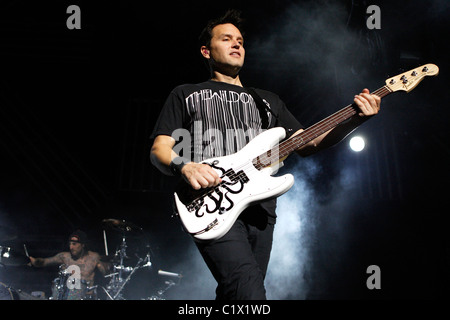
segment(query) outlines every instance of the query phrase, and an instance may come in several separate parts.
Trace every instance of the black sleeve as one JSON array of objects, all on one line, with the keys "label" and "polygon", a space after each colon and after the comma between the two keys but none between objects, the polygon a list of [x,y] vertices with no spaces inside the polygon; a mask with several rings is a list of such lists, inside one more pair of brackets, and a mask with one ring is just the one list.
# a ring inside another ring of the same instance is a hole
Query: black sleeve
[{"label": "black sleeve", "polygon": [[282,127],[289,131],[288,132],[289,134],[293,134],[295,132],[300,129],[303,129],[304,127],[287,108],[284,102],[281,101],[280,105],[280,109],[278,113],[277,122],[276,120],[275,126]]},{"label": "black sleeve", "polygon": [[293,133],[300,129],[304,129],[304,127],[295,117],[289,110],[286,106],[283,100],[276,94],[270,91],[263,90],[257,89],[260,96],[270,102],[270,107],[275,115],[275,121],[271,121],[271,127],[282,127],[286,129],[288,136]]},{"label": "black sleeve", "polygon": [[186,114],[183,101],[179,95],[174,91],[172,91],[166,100],[164,105],[156,122],[155,126],[149,140],[152,140],[159,135],[166,135],[171,136],[174,130],[185,127],[184,126],[186,118]]}]

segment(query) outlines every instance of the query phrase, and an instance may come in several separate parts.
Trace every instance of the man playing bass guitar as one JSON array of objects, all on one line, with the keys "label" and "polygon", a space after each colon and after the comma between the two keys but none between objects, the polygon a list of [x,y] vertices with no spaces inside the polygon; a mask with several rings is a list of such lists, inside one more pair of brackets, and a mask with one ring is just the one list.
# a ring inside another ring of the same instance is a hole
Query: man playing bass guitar
[{"label": "man playing bass guitar", "polygon": [[[207,190],[220,184],[224,178],[211,164],[201,163],[205,159],[230,155],[242,149],[250,141],[266,129],[280,127],[294,135],[302,132],[303,126],[297,121],[277,95],[268,91],[244,87],[239,76],[245,57],[244,41],[239,12],[231,10],[221,17],[210,21],[201,33],[200,53],[208,63],[212,77],[207,81],[196,84],[186,84],[176,87],[168,96],[152,134],[153,144],[151,151],[151,161],[159,170],[168,175],[180,175],[193,190]],[[194,241],[218,284],[216,291],[216,299],[239,300],[266,300],[264,281],[272,246],[273,233],[276,220],[276,199],[267,199],[246,207],[240,214],[226,233],[217,238],[206,241]],[[336,144],[367,119],[379,112],[381,98],[365,89],[354,97],[354,103],[358,112],[346,121],[316,137],[296,151],[300,156],[307,156]],[[177,143],[174,131],[182,128],[189,132],[190,149],[192,153],[180,155],[174,149]],[[230,200],[226,194],[219,193],[220,198]],[[230,182],[227,190],[232,191]]]}]

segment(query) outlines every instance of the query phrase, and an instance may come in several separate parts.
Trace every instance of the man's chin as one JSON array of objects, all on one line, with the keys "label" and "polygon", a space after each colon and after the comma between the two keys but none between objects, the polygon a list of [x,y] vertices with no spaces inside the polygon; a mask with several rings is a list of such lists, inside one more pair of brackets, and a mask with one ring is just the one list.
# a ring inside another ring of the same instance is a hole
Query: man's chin
[{"label": "man's chin", "polygon": [[230,63],[230,67],[234,69],[239,71],[243,66],[243,62],[232,61],[234,62],[232,63]]},{"label": "man's chin", "polygon": [[79,255],[76,255],[71,252],[71,257],[73,260],[77,260],[79,257]]},{"label": "man's chin", "polygon": [[240,71],[243,66],[243,64],[236,61],[232,61],[231,63],[225,64],[217,64],[214,69],[215,69],[223,74],[226,74],[230,76],[234,76],[234,77],[238,75]]}]

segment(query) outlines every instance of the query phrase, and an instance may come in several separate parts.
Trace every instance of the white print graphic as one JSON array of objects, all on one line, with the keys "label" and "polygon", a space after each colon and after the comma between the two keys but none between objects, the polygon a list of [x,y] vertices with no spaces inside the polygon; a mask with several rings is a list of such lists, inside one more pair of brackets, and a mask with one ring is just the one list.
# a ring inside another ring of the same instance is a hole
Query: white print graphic
[{"label": "white print graphic", "polygon": [[[190,151],[193,150],[194,157],[193,161],[199,162],[205,159],[232,154],[243,148],[246,144],[264,130],[261,127],[261,118],[258,109],[252,96],[245,92],[238,92],[227,90],[220,90],[216,92],[210,89],[203,89],[189,95],[185,100],[188,113],[192,120],[190,127],[190,133],[189,138],[184,131],[175,130],[172,136],[177,142],[181,136],[183,141],[174,151],[176,152],[182,149],[185,157],[190,157]],[[270,124],[272,116],[268,111],[268,119]],[[270,109],[270,105],[265,101],[265,102]],[[194,136],[192,142],[190,136]],[[189,142],[190,146],[186,146]]]}]

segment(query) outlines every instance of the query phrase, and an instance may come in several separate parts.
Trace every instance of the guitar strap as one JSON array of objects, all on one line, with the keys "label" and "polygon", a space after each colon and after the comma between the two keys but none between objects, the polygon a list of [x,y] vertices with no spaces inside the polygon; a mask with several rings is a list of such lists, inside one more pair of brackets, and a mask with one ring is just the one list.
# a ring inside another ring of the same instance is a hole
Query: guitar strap
[{"label": "guitar strap", "polygon": [[262,128],[268,128],[269,126],[267,111],[271,113],[275,118],[278,118],[276,114],[273,113],[273,112],[256,92],[253,88],[249,87],[244,88],[248,91],[248,92],[253,98],[260,114],[260,115],[262,122]]}]

